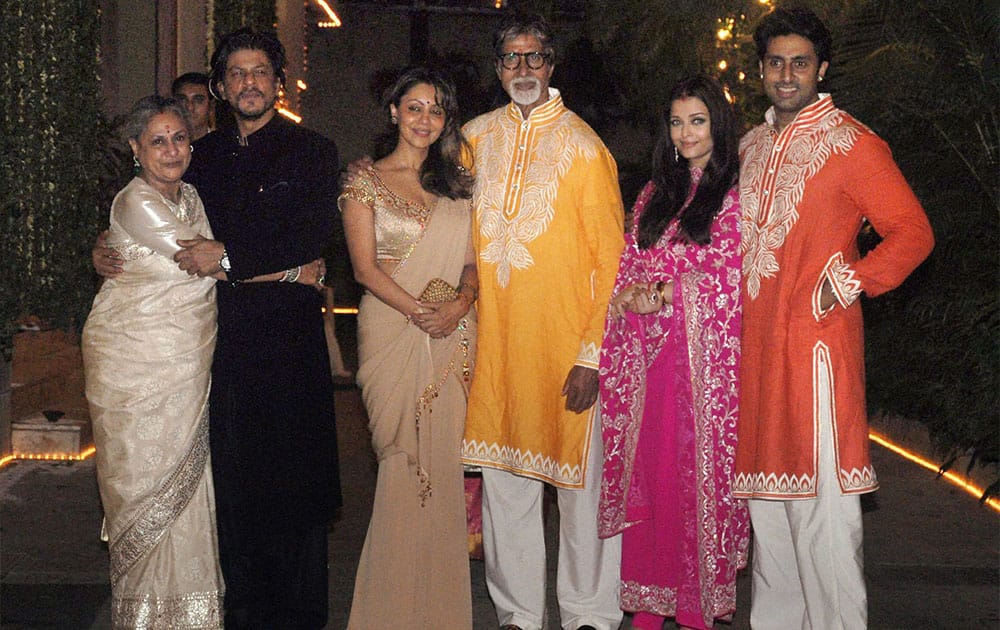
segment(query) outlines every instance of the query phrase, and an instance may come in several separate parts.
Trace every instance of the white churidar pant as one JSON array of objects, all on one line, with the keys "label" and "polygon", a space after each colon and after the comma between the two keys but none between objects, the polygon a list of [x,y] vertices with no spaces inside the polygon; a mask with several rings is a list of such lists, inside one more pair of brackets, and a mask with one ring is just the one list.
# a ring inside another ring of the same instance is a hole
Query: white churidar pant
[{"label": "white churidar pant", "polygon": [[862,630],[867,627],[867,599],[863,572],[862,519],[859,495],[842,495],[838,484],[833,436],[832,385],[826,353],[817,354],[817,382],[819,437],[819,458],[817,476],[817,498],[785,501],[755,499],[748,501],[753,530],[754,549],[752,578],[751,627],[755,630]]},{"label": "white churidar pant", "polygon": [[[526,630],[541,630],[545,614],[546,558],[542,515],[544,482],[484,466],[483,471],[483,535],[487,586],[495,606],[500,626],[514,624]],[[577,490],[557,488],[559,515],[559,551],[556,589],[562,626],[570,630],[589,624],[600,630],[618,629],[622,618],[618,594],[621,549],[620,535],[603,541],[597,537],[598,506],[603,462],[599,402],[590,411],[594,420],[594,435],[591,441],[584,489]]]}]

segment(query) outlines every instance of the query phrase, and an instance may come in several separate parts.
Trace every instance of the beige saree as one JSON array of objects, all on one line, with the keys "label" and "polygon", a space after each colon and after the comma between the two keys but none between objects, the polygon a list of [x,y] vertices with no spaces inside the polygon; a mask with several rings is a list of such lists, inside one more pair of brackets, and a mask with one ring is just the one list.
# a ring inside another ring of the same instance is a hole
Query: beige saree
[{"label": "beige saree", "polygon": [[[361,387],[379,467],[373,511],[356,578],[349,630],[407,627],[417,629],[471,629],[472,621],[463,473],[460,458],[468,386],[474,357],[475,313],[471,310],[458,330],[444,339],[433,339],[406,320],[404,316],[367,292],[361,301],[358,325],[359,351],[358,383]],[[439,277],[456,286],[463,267],[470,230],[470,201],[440,198],[430,210],[422,235],[394,272],[394,280],[414,296],[419,296],[429,281]],[[396,202],[377,178],[363,178],[343,194],[372,207]]]},{"label": "beige saree", "polygon": [[96,297],[81,338],[87,391],[97,449],[97,472],[109,540],[112,592],[112,620],[115,628],[222,628],[222,577],[218,566],[214,501],[209,461],[207,403],[216,330],[215,281],[209,278],[190,277],[171,260],[178,239],[211,234],[200,199],[192,186],[184,185],[180,204],[172,204],[139,178],[132,181],[116,198],[112,207],[110,244],[126,258],[122,275],[106,281]]}]

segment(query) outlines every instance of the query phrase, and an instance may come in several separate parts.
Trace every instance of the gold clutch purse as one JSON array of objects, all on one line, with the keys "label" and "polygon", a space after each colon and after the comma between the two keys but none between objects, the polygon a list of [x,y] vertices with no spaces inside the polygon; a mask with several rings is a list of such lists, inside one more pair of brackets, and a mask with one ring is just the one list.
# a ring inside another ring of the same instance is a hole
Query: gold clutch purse
[{"label": "gold clutch purse", "polygon": [[433,278],[426,286],[418,298],[419,301],[425,303],[435,303],[448,302],[457,299],[458,295],[457,290],[444,280],[440,278]]}]

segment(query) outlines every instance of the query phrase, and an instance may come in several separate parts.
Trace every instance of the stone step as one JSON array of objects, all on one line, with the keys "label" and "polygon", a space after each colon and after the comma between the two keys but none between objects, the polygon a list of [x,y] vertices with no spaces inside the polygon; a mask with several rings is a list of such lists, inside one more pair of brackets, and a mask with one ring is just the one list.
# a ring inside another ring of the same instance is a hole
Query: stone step
[{"label": "stone step", "polygon": [[12,453],[16,458],[74,459],[78,458],[93,444],[89,422],[65,415],[57,417],[60,412],[36,412],[12,423],[11,439]]}]

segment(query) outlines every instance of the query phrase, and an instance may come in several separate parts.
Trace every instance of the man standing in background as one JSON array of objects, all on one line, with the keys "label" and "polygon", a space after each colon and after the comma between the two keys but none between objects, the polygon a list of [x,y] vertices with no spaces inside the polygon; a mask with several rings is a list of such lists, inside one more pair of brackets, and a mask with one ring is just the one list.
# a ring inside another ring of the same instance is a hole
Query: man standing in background
[{"label": "man standing in background", "polygon": [[190,72],[177,77],[172,84],[172,95],[183,104],[188,114],[191,127],[191,138],[192,142],[201,138],[214,129],[214,117],[212,111],[212,102],[209,91],[209,79],[207,75],[197,72]]}]

